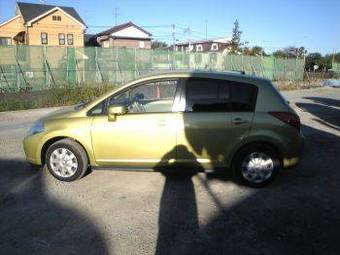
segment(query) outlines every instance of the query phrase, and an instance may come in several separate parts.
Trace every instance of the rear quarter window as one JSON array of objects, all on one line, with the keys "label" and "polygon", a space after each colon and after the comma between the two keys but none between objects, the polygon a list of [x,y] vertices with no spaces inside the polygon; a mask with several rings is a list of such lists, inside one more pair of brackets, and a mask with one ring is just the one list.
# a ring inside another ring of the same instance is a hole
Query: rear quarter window
[{"label": "rear quarter window", "polygon": [[231,83],[231,98],[232,110],[235,112],[251,112],[255,110],[256,101],[257,95],[257,87],[254,85],[246,83],[232,82]]}]

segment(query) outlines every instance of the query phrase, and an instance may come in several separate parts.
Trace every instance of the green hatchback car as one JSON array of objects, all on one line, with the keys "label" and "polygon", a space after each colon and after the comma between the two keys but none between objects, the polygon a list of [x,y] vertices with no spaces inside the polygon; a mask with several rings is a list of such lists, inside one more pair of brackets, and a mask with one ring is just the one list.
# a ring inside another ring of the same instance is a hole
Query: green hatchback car
[{"label": "green hatchback car", "polygon": [[233,72],[173,71],[143,77],[104,95],[92,102],[74,107],[69,107],[45,117],[35,123],[24,140],[24,149],[29,162],[39,165],[46,165],[52,175],[61,181],[71,181],[81,178],[89,168],[122,169],[139,170],[152,169],[160,171],[171,169],[198,169],[204,171],[214,171],[222,169],[232,169],[239,179],[250,186],[262,186],[272,181],[280,169],[296,165],[299,161],[303,146],[303,136],[300,130],[300,119],[274,86],[270,80]]}]

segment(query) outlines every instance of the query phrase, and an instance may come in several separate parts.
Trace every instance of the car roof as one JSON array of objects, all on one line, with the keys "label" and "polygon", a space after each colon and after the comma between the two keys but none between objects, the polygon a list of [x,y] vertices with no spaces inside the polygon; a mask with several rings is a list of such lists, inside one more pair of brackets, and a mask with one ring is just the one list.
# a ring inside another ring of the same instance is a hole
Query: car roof
[{"label": "car roof", "polygon": [[193,77],[201,78],[220,79],[230,79],[234,80],[235,79],[239,81],[241,80],[254,81],[268,81],[268,79],[259,77],[254,75],[245,74],[244,72],[240,71],[219,71],[197,70],[192,70],[182,69],[180,70],[154,71],[145,75],[140,76],[137,80],[144,80],[160,78],[179,77],[188,77],[186,78]]}]

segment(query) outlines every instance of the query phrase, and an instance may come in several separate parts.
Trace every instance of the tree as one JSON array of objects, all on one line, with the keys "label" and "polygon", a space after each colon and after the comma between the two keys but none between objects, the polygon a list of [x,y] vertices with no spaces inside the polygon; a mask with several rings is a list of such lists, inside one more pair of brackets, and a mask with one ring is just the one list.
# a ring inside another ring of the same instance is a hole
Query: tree
[{"label": "tree", "polygon": [[242,53],[245,55],[252,55],[252,49],[248,47],[244,47],[242,50]]},{"label": "tree", "polygon": [[273,52],[273,56],[281,58],[302,58],[306,56],[307,50],[302,46],[303,47],[298,47],[290,46],[283,49]]},{"label": "tree", "polygon": [[297,51],[297,57],[302,58],[304,58],[306,56],[307,52],[308,51],[304,48],[306,47],[301,46],[303,47],[299,47]]},{"label": "tree", "polygon": [[331,61],[330,59],[328,60],[324,57],[320,54],[322,53],[314,52],[316,53],[312,53],[308,54],[306,58],[305,69],[309,71],[313,71],[315,65],[318,66],[318,70],[330,69],[331,67]]},{"label": "tree", "polygon": [[278,51],[273,52],[273,56],[279,58],[287,58],[288,56],[288,55],[285,51],[281,50],[276,50]]},{"label": "tree", "polygon": [[264,49],[262,47],[258,46],[253,46],[255,47],[252,47],[251,51],[252,55],[257,56],[259,56],[266,55]]},{"label": "tree", "polygon": [[165,42],[157,41],[153,41],[151,44],[151,48],[154,49],[163,49],[168,47],[168,44]]},{"label": "tree", "polygon": [[266,56],[266,54],[263,48],[259,46],[255,46],[251,48],[250,48],[246,46],[242,48],[242,52],[244,55],[255,56]]},{"label": "tree", "polygon": [[288,57],[293,58],[303,58],[307,52],[304,47],[298,47],[290,46],[288,47],[283,50],[286,54]]},{"label": "tree", "polygon": [[340,52],[332,54],[326,54],[325,57],[326,58],[330,59],[330,62],[338,62],[339,64],[340,60]]},{"label": "tree", "polygon": [[241,43],[241,36],[242,32],[239,27],[239,23],[237,19],[236,19],[234,23],[234,26],[232,32],[232,38],[230,44],[230,52],[236,54],[234,53],[239,53],[241,50],[241,46],[245,43]]}]

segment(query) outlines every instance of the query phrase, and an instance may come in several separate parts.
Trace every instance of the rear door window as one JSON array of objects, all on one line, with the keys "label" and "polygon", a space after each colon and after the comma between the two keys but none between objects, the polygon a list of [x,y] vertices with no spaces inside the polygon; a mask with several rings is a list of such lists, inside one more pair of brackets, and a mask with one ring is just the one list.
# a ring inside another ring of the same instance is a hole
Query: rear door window
[{"label": "rear door window", "polygon": [[191,78],[186,81],[186,111],[193,112],[250,112],[254,111],[256,101],[257,87],[251,84],[223,80],[196,78]]},{"label": "rear door window", "polygon": [[230,98],[229,86],[220,80],[206,79],[193,78],[187,80],[186,85],[187,95],[186,99],[187,103],[186,111],[195,112],[219,112],[230,111],[231,107]]}]

